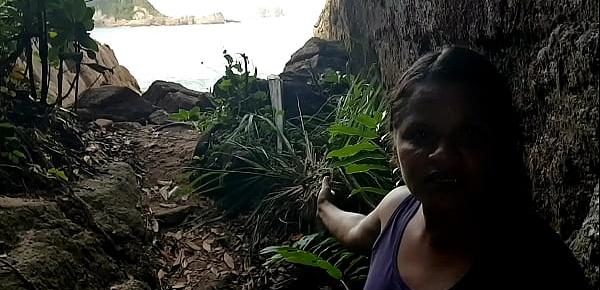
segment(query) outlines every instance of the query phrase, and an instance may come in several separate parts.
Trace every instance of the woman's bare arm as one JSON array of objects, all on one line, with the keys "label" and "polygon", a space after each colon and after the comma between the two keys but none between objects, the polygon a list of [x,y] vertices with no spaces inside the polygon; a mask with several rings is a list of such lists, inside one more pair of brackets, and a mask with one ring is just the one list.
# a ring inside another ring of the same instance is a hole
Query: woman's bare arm
[{"label": "woman's bare arm", "polygon": [[374,210],[366,216],[361,214],[341,210],[331,202],[330,177],[324,177],[322,184],[322,188],[319,194],[318,201],[318,214],[325,226],[340,243],[346,247],[365,252],[370,252],[374,243],[381,231],[382,225],[385,225],[391,214],[405,196],[405,194],[398,195],[397,189],[389,193]]}]

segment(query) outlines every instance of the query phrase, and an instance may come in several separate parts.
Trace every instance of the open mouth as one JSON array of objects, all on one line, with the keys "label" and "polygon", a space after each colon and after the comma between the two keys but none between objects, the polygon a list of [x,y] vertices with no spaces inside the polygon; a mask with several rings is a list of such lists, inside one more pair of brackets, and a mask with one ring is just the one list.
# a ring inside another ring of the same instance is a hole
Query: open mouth
[{"label": "open mouth", "polygon": [[451,188],[458,187],[461,183],[461,181],[459,177],[450,173],[438,171],[435,171],[431,173],[426,177],[426,183],[432,185],[447,188]]}]

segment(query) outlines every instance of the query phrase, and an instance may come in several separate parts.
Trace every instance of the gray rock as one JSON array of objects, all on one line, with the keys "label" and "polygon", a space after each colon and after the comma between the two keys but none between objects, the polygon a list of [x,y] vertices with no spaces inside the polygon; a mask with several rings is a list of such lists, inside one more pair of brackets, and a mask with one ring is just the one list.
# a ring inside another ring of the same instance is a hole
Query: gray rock
[{"label": "gray rock", "polygon": [[166,111],[161,109],[154,112],[148,117],[148,121],[152,124],[161,125],[168,123],[169,119],[169,115]]},{"label": "gray rock", "polygon": [[97,119],[94,121],[94,125],[95,124],[101,128],[104,128],[112,126],[114,122],[112,120],[106,119]]},{"label": "gray rock", "polygon": [[140,95],[131,89],[126,87],[112,86],[105,86],[89,89],[83,92],[78,103],[77,113],[82,120],[92,121],[101,118],[116,121],[140,121],[146,119],[154,110],[153,106],[140,97]]},{"label": "gray rock", "polygon": [[22,290],[39,289],[80,289],[101,290],[108,289],[113,285],[119,289],[150,289],[141,280],[156,286],[151,264],[152,254],[147,249],[145,224],[141,212],[136,208],[141,200],[141,193],[138,189],[136,177],[132,168],[127,163],[113,163],[102,169],[103,174],[74,183],[74,192],[79,198],[71,196],[63,196],[53,201],[34,199],[0,197],[0,252],[7,255],[1,260],[12,265],[14,269],[0,265],[0,289]]},{"label": "gray rock", "polygon": [[129,280],[123,283],[118,284],[110,287],[109,290],[151,290],[151,288],[145,283],[142,282],[134,279],[129,279]]},{"label": "gray rock", "polygon": [[188,110],[195,106],[202,108],[215,107],[211,100],[212,96],[210,93],[194,91],[187,88],[177,83],[158,80],[152,83],[148,90],[142,94],[143,98],[150,103],[161,108],[170,113],[175,113],[180,109],[184,109]]},{"label": "gray rock", "polygon": [[174,208],[160,209],[156,210],[155,216],[157,220],[161,226],[161,228],[166,228],[170,227],[175,226],[181,223],[191,214],[199,208],[195,207],[197,206],[186,205],[180,206]]},{"label": "gray rock", "polygon": [[87,179],[80,182],[76,185],[75,194],[88,203],[94,209],[98,210],[93,212],[96,220],[105,231],[114,235],[118,238],[133,240],[143,237],[145,233],[145,227],[141,214],[136,207],[141,200],[142,196],[137,187],[137,182],[135,173],[129,164],[122,162],[117,162],[108,165],[103,171],[107,173],[98,176],[92,179]]},{"label": "gray rock", "polygon": [[189,110],[195,107],[203,107],[200,100],[197,97],[185,94],[185,93],[177,91],[178,92],[171,92],[167,93],[164,97],[159,100],[156,105],[164,110],[169,113],[173,113],[177,112],[181,109]]},{"label": "gray rock", "polygon": [[111,125],[115,128],[119,129],[128,130],[138,130],[142,128],[142,125],[138,122],[116,122]]},{"label": "gray rock", "polygon": [[598,245],[600,242],[600,230],[599,213],[600,209],[599,192],[599,185],[597,184],[591,197],[589,210],[581,228],[575,232],[569,242],[569,246],[580,263],[581,263],[586,274],[591,281],[592,285],[598,285],[600,278],[600,254],[598,249]]},{"label": "gray rock", "polygon": [[282,102],[287,117],[293,117],[298,116],[299,112],[298,107],[298,101],[303,114],[314,114],[323,104],[327,100],[316,83],[321,75],[331,71],[338,71],[342,73],[346,73],[346,64],[348,60],[348,55],[342,43],[337,41],[328,41],[314,37],[304,43],[304,46],[294,53],[286,64],[284,71],[280,76],[283,82],[283,98]]},{"label": "gray rock", "polygon": [[74,221],[68,217],[57,203],[48,201],[17,198],[0,197],[0,240],[2,240],[2,252],[7,254],[5,260],[19,270],[20,274],[4,267],[0,268],[0,289],[6,289],[27,290],[32,288],[24,283],[21,274],[25,276],[30,283],[41,286],[45,289],[88,289],[95,290],[106,289],[113,281],[124,280],[126,276],[120,264],[104,250],[103,242],[95,234],[93,230],[84,228],[79,223],[85,224],[89,219],[80,213]]}]

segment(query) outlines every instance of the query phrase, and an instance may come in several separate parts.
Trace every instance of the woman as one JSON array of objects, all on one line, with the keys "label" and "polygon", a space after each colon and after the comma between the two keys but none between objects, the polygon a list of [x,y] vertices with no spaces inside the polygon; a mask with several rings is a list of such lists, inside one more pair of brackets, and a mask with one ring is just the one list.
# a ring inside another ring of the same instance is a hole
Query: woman
[{"label": "woman", "polygon": [[452,47],[422,57],[403,75],[391,100],[391,131],[405,185],[392,190],[370,214],[364,215],[342,211],[332,203],[329,177],[325,177],[318,200],[318,213],[327,229],[345,246],[359,250],[372,250],[371,267],[364,290],[522,289],[583,289],[587,287],[581,270],[568,249],[553,231],[537,219],[531,210],[528,184],[514,134],[518,129],[512,117],[511,96],[499,73],[483,56],[467,48]]}]

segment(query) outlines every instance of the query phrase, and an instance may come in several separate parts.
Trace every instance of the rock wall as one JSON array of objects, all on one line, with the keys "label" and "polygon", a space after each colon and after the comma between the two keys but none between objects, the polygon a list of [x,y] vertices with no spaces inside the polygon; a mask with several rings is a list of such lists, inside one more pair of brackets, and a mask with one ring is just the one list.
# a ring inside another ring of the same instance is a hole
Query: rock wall
[{"label": "rock wall", "polygon": [[447,1],[441,0],[382,0],[378,1],[358,0],[329,0],[315,29],[316,36],[332,40],[343,40],[350,50],[353,71],[364,69],[374,62],[379,64],[383,80],[387,88],[391,88],[404,70],[422,54],[449,44],[462,44],[476,49],[487,55],[509,79],[514,95],[514,107],[520,115],[526,150],[524,158],[530,173],[535,202],[539,212],[570,245],[594,284],[598,286],[598,200],[599,160],[598,129],[599,82],[598,31],[598,0],[571,0],[553,1],[531,0],[518,1],[464,0]]},{"label": "rock wall", "polygon": [[149,246],[150,235],[147,231],[146,222],[138,208],[142,198],[134,171],[128,163],[114,162],[101,169],[104,173],[78,182],[74,187],[74,194],[77,198],[63,196],[55,200],[45,199],[35,199],[0,196],[0,250],[3,254],[0,261],[0,290],[63,289],[87,289],[92,290],[113,289],[145,290],[158,288],[155,274],[152,270],[155,266],[155,258]]},{"label": "rock wall", "polygon": [[[136,80],[126,68],[119,64],[114,52],[108,45],[99,43],[99,50],[96,54],[96,59],[90,59],[84,52],[84,58],[82,63],[91,64],[98,64],[110,70],[101,73],[95,70],[90,66],[82,64],[79,82],[79,94],[87,89],[107,85],[112,85],[128,87],[140,94],[140,89]],[[63,95],[69,90],[70,85],[74,78],[76,70],[75,64],[64,64],[63,89]],[[58,88],[57,68],[51,66],[50,73],[50,78],[49,95],[52,101],[57,96]],[[34,76],[37,83],[39,83],[41,78],[41,65],[39,60],[34,60]],[[75,91],[74,88],[64,100],[63,106],[71,106],[75,100]],[[18,60],[15,69],[16,70],[24,71],[26,66],[22,60]]]}]

